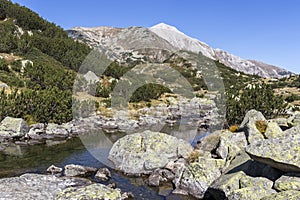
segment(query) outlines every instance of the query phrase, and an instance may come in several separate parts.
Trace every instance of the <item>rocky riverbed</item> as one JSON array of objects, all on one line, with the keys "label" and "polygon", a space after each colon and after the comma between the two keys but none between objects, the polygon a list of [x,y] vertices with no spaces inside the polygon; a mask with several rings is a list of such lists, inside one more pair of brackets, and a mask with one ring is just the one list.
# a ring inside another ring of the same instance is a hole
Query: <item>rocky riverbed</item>
[{"label": "rocky riverbed", "polygon": [[[8,152],[10,153],[14,152],[18,154],[21,145],[32,145],[46,143],[51,145],[61,142],[73,137],[77,137],[91,131],[103,130],[105,132],[124,132],[129,133],[138,132],[144,130],[160,131],[165,125],[172,127],[181,119],[188,123],[196,129],[200,129],[204,132],[222,125],[222,120],[219,124],[219,113],[214,101],[215,96],[211,95],[206,98],[198,98],[188,99],[176,97],[168,97],[166,100],[168,104],[163,103],[149,108],[147,107],[128,112],[121,110],[114,110],[112,116],[105,116],[100,113],[85,117],[77,118],[67,123],[59,124],[50,123],[44,124],[40,123],[36,124],[28,125],[23,119],[19,118],[6,117],[0,124],[0,151]],[[133,115],[131,117],[127,115]]]},{"label": "rocky riverbed", "polygon": [[[138,177],[143,176],[148,186],[166,188],[163,192],[168,200],[175,194],[185,195],[189,198],[204,199],[247,199],[251,200],[261,199],[265,200],[272,199],[300,199],[300,193],[300,113],[295,112],[288,118],[282,118],[267,120],[259,111],[251,110],[246,115],[237,131],[222,130],[216,131],[199,140],[195,148],[187,141],[162,133],[150,131],[143,131],[121,137],[113,145],[109,153],[108,159],[113,162],[117,170],[125,174]],[[57,199],[71,199],[86,198],[95,199],[99,197],[103,198],[108,193],[114,195],[108,199],[122,199],[122,192],[97,183],[83,181],[84,184],[78,185],[72,182],[74,177],[69,175],[82,177],[85,169],[89,175],[96,174],[98,169],[70,165],[61,170],[53,167],[53,173],[56,171],[64,176],[43,175],[37,179],[46,180],[51,179],[54,186],[48,190],[44,188],[40,188],[30,184],[35,182],[37,175],[27,174],[13,178],[1,179],[1,186],[3,191],[8,187],[12,188],[18,186],[31,187],[33,195],[36,191],[41,199],[44,194]],[[105,179],[110,177],[109,172],[102,168],[98,176]],[[75,172],[71,169],[76,168],[80,172]],[[21,183],[13,185],[14,182]]]}]

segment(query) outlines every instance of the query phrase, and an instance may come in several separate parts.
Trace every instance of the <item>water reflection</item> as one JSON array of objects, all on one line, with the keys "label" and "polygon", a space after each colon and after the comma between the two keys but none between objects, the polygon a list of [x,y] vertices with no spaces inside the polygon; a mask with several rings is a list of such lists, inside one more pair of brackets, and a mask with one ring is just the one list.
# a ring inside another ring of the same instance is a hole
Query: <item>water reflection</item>
[{"label": "water reflection", "polygon": [[[48,167],[53,164],[59,167],[62,167],[68,164],[77,164],[99,168],[113,165],[107,158],[110,149],[112,145],[116,140],[125,135],[125,133],[106,133],[101,131],[88,133],[85,137],[77,138],[73,138],[63,143],[59,142],[53,142],[51,146],[44,144],[31,146],[19,145],[16,148],[20,154],[13,153],[9,155],[8,154],[0,153],[0,178],[20,175],[28,172],[41,173],[45,173]],[[153,188],[146,185],[143,177],[135,178],[137,177],[129,177],[125,176],[121,173],[112,170],[112,179],[107,182],[100,182],[104,184],[109,184],[109,182],[113,182],[117,184],[117,187],[124,191],[130,191],[135,195],[135,199],[165,199],[167,198],[159,195],[159,188]],[[176,126],[172,127],[165,126],[161,132],[164,132],[174,136],[182,135]],[[187,134],[187,138],[182,138],[184,139],[191,138],[191,135],[199,134],[186,127],[183,133]],[[193,199],[190,197],[184,197],[176,196],[176,199]],[[83,145],[82,140],[87,140],[83,144],[91,144],[88,147]],[[95,159],[101,157],[101,159]]]}]

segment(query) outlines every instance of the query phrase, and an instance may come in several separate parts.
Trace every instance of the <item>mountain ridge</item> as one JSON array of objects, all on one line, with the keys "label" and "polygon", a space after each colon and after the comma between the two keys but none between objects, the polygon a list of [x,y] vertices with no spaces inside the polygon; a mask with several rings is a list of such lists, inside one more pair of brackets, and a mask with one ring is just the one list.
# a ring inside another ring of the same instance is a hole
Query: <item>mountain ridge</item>
[{"label": "mountain ridge", "polygon": [[[211,47],[207,44],[195,38],[193,38],[180,31],[175,27],[164,23],[160,23],[147,29],[154,33],[165,41],[166,41],[174,47],[174,50],[183,50],[190,51],[196,53],[201,53],[205,56],[212,59],[220,62],[225,65],[234,69],[241,72],[252,75],[257,75],[261,77],[274,78],[281,78],[285,76],[292,75],[293,73],[289,71],[279,67],[265,63],[261,61],[243,59],[226,51],[217,48],[215,49]],[[108,43],[112,44],[110,40],[114,40],[114,37],[119,35],[123,31],[124,33],[132,27],[126,28],[103,27],[98,27],[87,28],[83,27],[75,27],[66,31],[69,35],[69,36],[75,39],[85,42],[90,46],[94,47]],[[141,38],[145,39],[145,35],[140,35]],[[109,29],[108,33],[104,34],[105,31],[103,30],[107,30]],[[161,49],[161,44],[157,46]],[[102,37],[104,35],[107,37]]]}]

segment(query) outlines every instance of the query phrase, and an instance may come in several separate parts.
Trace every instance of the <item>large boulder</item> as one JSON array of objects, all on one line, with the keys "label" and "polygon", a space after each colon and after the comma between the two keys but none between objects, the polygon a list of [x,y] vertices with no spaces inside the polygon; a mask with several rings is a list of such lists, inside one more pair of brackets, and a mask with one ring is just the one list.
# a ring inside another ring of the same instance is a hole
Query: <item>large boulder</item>
[{"label": "large boulder", "polygon": [[255,144],[250,145],[246,148],[246,152],[250,155],[252,159],[269,165],[280,170],[287,172],[300,172],[300,134],[295,135],[290,135],[283,138],[275,138],[267,140],[262,141]]},{"label": "large boulder", "polygon": [[244,176],[246,176],[244,172],[240,171],[240,172],[228,174],[224,174],[211,185],[208,190],[214,199],[220,199],[220,200],[228,198],[229,195],[235,190],[241,189],[240,188],[240,179]]},{"label": "large boulder", "polygon": [[64,170],[63,169],[54,165],[52,165],[48,167],[46,171],[49,173],[54,174],[62,174],[60,173]]},{"label": "large boulder", "polygon": [[103,199],[116,200],[120,200],[122,199],[122,195],[120,191],[116,189],[111,188],[101,184],[96,183],[83,187],[79,188],[75,188],[71,187],[66,189],[62,191],[57,195],[55,199],[58,200],[63,200],[88,199],[90,200],[95,199]]},{"label": "large boulder", "polygon": [[26,136],[28,138],[36,140],[40,140],[46,137],[45,134],[45,128],[46,128],[45,124],[41,123],[37,123],[39,124],[34,124],[29,127],[29,131]]},{"label": "large boulder", "polygon": [[208,189],[209,185],[220,176],[221,176],[221,172],[225,164],[225,160],[220,159],[206,158],[200,157],[198,162],[195,162],[190,164],[182,169],[179,174],[176,174],[176,176],[173,182],[175,184],[176,190],[177,191],[186,191],[186,193],[191,195],[197,198],[203,198],[207,189]]},{"label": "large boulder", "polygon": [[243,149],[247,146],[247,141],[244,132],[234,133],[229,132],[231,131],[224,131],[220,138],[220,140],[217,148],[216,151],[217,156],[228,161],[228,163]]},{"label": "large boulder", "polygon": [[112,161],[117,169],[124,172],[128,174],[136,175],[145,174],[149,174],[157,168],[162,168],[171,161],[174,161],[181,157],[187,158],[190,153],[193,149],[191,145],[188,142],[166,134],[157,132],[145,131],[145,132],[128,135],[116,141],[110,151],[108,159]]},{"label": "large boulder", "polygon": [[236,173],[228,174],[223,175],[211,185],[208,191],[215,199],[220,199],[237,200],[241,199],[254,200],[276,193],[276,191],[272,189],[273,182],[266,178],[260,177],[252,177],[248,176],[243,172],[241,171]]},{"label": "large boulder", "polygon": [[0,179],[0,199],[18,200],[23,199],[32,199],[39,200],[50,199],[54,199],[59,192],[69,187],[73,187],[86,185],[91,183],[88,179],[84,179],[61,177],[57,177],[53,175],[28,174],[27,174],[17,177]]},{"label": "large boulder", "polygon": [[242,151],[237,154],[235,158],[231,161],[229,166],[224,169],[223,174],[229,174],[236,173],[241,171],[248,175],[248,176],[257,177],[264,177],[268,179],[273,181],[277,180],[281,175],[282,177],[283,172],[270,166],[265,164],[251,159],[249,155],[246,152]]},{"label": "large boulder", "polygon": [[251,143],[255,143],[264,139],[264,137],[262,133],[257,129],[256,124],[257,121],[266,121],[266,120],[262,113],[258,111],[254,110],[251,110],[247,112],[240,126],[241,129],[244,129],[245,132],[247,137],[248,143],[253,144]]},{"label": "large boulder", "polygon": [[23,137],[28,131],[28,127],[26,123],[22,118],[17,118],[7,117],[1,121],[0,126],[0,137],[6,138]]},{"label": "large boulder", "polygon": [[285,130],[286,129],[288,129],[292,124],[292,120],[294,119],[286,118],[277,118],[269,120],[271,122],[277,123],[281,128]]}]

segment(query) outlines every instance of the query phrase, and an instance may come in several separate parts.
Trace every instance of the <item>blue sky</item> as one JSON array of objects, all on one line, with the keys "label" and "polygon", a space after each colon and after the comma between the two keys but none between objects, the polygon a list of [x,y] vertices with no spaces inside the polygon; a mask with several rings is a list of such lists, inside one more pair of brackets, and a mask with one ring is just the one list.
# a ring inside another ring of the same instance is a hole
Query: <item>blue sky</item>
[{"label": "blue sky", "polygon": [[88,27],[99,26],[113,26],[117,27],[140,26],[149,27],[161,22],[176,26],[179,30],[208,44],[214,48],[220,48],[243,58],[254,59],[285,68],[300,74],[300,1],[296,0],[225,0],[155,0],[147,1],[129,0],[125,1],[121,0],[87,0],[83,1],[75,0],[51,0],[47,1],[37,0],[14,0],[12,1],[26,6],[37,12],[42,17],[66,29],[76,26],[84,26]]}]

